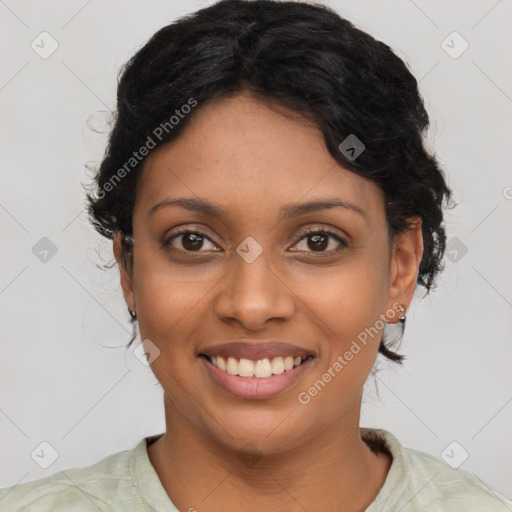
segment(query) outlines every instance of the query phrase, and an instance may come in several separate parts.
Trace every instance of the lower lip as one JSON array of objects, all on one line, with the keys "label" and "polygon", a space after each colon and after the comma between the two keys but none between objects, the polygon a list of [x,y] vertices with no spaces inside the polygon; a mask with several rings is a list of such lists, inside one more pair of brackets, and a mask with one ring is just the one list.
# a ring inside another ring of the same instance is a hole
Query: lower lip
[{"label": "lower lip", "polygon": [[254,378],[242,377],[229,374],[221,370],[215,366],[205,357],[201,356],[200,358],[211,376],[219,385],[232,394],[240,398],[247,399],[268,399],[276,396],[291,388],[301,377],[313,361],[313,358],[309,358],[300,365],[282,373],[266,378]]}]

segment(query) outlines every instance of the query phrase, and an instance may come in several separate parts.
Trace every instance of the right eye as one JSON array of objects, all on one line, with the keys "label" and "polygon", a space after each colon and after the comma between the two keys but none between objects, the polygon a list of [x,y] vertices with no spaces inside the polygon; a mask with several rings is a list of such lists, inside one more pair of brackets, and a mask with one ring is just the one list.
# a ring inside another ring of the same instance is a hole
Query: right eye
[{"label": "right eye", "polygon": [[[162,246],[171,250],[186,252],[209,252],[207,251],[200,251],[204,244],[204,241],[207,240],[216,247],[207,235],[203,232],[192,230],[189,228],[181,228],[164,239]],[[217,252],[221,249],[212,249]],[[175,245],[181,245],[181,248]],[[174,243],[177,239],[179,242]],[[180,237],[182,241],[179,241]]]}]

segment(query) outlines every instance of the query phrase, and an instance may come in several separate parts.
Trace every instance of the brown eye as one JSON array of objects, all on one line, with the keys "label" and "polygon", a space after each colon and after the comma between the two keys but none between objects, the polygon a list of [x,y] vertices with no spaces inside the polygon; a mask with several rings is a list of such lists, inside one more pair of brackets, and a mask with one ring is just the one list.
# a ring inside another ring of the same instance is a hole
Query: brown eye
[{"label": "brown eye", "polygon": [[202,235],[197,234],[192,232],[190,232],[182,235],[182,243],[183,247],[187,250],[193,251],[197,250],[201,248],[204,242]]},{"label": "brown eye", "polygon": [[315,251],[322,251],[326,250],[329,244],[329,236],[325,234],[312,234],[307,237],[309,241],[308,243],[308,247]]},{"label": "brown eye", "polygon": [[[347,247],[347,243],[339,236],[329,231],[323,230],[316,230],[307,232],[300,238],[299,243],[305,240],[306,252],[336,252],[341,249]],[[338,248],[335,243],[332,248],[331,239],[338,243]],[[306,250],[310,249],[310,251]]]},{"label": "brown eye", "polygon": [[[188,229],[183,229],[166,238],[163,243],[163,247],[169,248],[173,250],[188,252],[206,252],[200,250],[204,248],[206,240],[210,242],[214,247],[216,247],[206,234]],[[179,240],[181,237],[181,243],[175,240]]]}]

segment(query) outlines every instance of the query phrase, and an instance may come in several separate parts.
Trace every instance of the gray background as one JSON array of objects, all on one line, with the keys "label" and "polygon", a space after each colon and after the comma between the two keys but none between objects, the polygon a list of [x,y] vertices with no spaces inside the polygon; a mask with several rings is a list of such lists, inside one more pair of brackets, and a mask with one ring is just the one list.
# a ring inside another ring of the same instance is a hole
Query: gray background
[{"label": "gray background", "polygon": [[[67,468],[89,465],[110,454],[133,447],[140,437],[164,431],[162,390],[149,370],[124,349],[131,331],[115,270],[101,271],[95,265],[111,261],[111,246],[89,227],[83,207],[84,164],[97,165],[101,159],[108,130],[108,110],[115,108],[116,79],[119,68],[154,32],[177,17],[207,4],[203,1],[83,1],[36,2],[0,0],[1,63],[0,88],[1,171],[0,214],[3,241],[0,256],[0,306],[1,310],[0,487],[37,479]],[[461,467],[508,496],[512,496],[512,371],[512,283],[510,265],[512,258],[512,188],[510,128],[512,108],[511,1],[379,1],[326,2],[342,15],[390,46],[408,63],[418,80],[432,121],[427,144],[434,148],[447,172],[458,206],[446,215],[450,241],[445,273],[437,291],[413,304],[401,352],[409,357],[403,368],[380,364],[381,371],[368,381],[361,425],[386,428],[408,446],[440,456],[447,446],[450,459],[459,463],[468,455]],[[46,470],[32,453],[53,453],[43,442],[48,442],[59,455]],[[38,45],[39,51],[52,49],[46,31],[59,43],[56,52],[43,59],[30,45]],[[464,42],[450,33],[457,31],[470,47],[460,55]]]}]

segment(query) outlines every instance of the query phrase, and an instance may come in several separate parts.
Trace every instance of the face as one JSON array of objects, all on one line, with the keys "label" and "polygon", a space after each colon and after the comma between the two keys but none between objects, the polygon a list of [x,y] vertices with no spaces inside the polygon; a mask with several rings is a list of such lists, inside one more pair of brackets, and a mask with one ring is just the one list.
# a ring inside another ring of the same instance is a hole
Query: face
[{"label": "face", "polygon": [[[389,238],[382,191],[375,183],[343,168],[327,151],[319,129],[291,115],[286,116],[244,93],[203,106],[177,140],[156,150],[148,157],[137,191],[133,217],[133,270],[122,270],[122,283],[127,303],[136,310],[142,339],[149,340],[161,351],[151,366],[165,393],[168,419],[191,427],[211,439],[235,449],[251,443],[262,452],[272,453],[296,447],[347,421],[358,421],[361,390],[376,358],[384,321],[397,322],[396,302],[407,306],[412,296],[421,252],[420,231],[398,238]],[[119,261],[119,243],[116,239],[116,256]],[[187,198],[189,203],[172,201]]]}]

